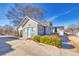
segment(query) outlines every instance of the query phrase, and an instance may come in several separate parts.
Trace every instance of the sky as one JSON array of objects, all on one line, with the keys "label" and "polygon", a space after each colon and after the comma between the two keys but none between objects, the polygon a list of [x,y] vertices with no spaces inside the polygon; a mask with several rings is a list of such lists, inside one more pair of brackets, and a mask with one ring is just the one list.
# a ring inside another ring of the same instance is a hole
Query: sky
[{"label": "sky", "polygon": [[[75,23],[75,24],[79,22],[79,4],[77,3],[38,3],[34,4],[31,4],[35,6],[42,7],[45,11],[45,18],[44,16],[45,20],[50,21],[52,22],[54,26],[62,26],[67,27],[71,24]],[[6,17],[6,15],[8,11],[9,10],[11,10],[9,9],[15,5],[13,4],[9,3],[11,4],[7,3],[3,3],[5,4],[0,4],[0,26],[3,26],[7,24],[11,25],[11,24],[10,20]]]}]

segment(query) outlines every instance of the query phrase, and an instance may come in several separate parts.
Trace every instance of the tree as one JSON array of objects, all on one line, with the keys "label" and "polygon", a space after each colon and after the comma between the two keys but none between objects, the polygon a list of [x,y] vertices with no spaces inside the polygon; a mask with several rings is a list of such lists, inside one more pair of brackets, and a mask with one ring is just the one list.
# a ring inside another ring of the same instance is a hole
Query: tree
[{"label": "tree", "polygon": [[4,34],[3,33],[3,30],[1,25],[0,27],[0,35]]},{"label": "tree", "polygon": [[72,34],[76,32],[77,29],[77,25],[76,24],[72,24],[68,26],[68,28],[64,31],[67,32],[71,32]]},{"label": "tree", "polygon": [[5,34],[10,34],[13,30],[12,26],[8,25],[4,25],[6,26],[3,26],[3,31],[4,29]]},{"label": "tree", "polygon": [[0,26],[0,35],[17,35],[17,32],[12,26],[8,25],[3,25],[5,26]]},{"label": "tree", "polygon": [[14,4],[14,7],[11,7],[11,8],[6,15],[8,19],[12,19],[11,20],[16,27],[18,25],[20,21],[22,21],[25,16],[32,17],[36,19],[40,19],[39,20],[43,18],[44,16],[44,12],[45,10],[43,8],[30,5],[24,4]]},{"label": "tree", "polygon": [[79,32],[79,23],[77,23],[77,29]]},{"label": "tree", "polygon": [[5,25],[4,27],[3,25],[3,30],[4,34],[11,35],[16,35],[17,34],[15,29],[11,26],[9,25]]}]

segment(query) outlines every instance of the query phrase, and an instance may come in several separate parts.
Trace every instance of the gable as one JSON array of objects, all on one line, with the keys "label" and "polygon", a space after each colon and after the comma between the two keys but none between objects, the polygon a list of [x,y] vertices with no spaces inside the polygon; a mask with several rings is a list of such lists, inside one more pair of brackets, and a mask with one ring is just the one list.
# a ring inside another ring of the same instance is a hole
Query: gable
[{"label": "gable", "polygon": [[29,19],[23,26],[24,28],[29,27],[37,27],[38,23],[31,19]]},{"label": "gable", "polygon": [[29,20],[33,20],[32,19],[26,16],[20,23],[17,27],[17,28],[25,26],[25,24],[27,24]]}]

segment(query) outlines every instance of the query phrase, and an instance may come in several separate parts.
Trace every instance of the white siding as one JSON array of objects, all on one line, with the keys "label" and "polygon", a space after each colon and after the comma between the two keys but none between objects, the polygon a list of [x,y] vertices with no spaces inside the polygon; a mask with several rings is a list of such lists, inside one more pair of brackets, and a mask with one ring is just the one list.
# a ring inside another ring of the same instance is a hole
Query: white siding
[{"label": "white siding", "polygon": [[24,26],[23,29],[23,38],[27,38],[27,28],[29,27],[33,28],[32,32],[32,36],[38,35],[38,32],[37,29],[38,31],[37,27],[38,23],[30,19]]},{"label": "white siding", "polygon": [[58,31],[59,35],[64,35],[64,30],[60,29],[56,30]]}]

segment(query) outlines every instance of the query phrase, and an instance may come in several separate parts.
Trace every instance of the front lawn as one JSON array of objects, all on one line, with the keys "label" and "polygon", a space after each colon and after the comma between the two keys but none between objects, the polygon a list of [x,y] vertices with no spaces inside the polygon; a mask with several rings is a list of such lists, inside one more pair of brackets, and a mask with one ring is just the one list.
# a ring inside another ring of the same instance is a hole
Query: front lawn
[{"label": "front lawn", "polygon": [[47,35],[43,36],[35,36],[34,35],[33,40],[39,43],[42,43],[55,46],[57,47],[61,47],[61,40],[59,36],[57,35]]}]

